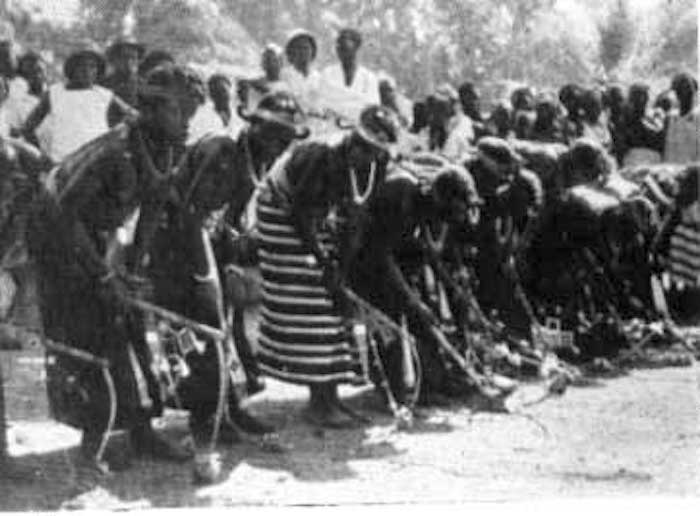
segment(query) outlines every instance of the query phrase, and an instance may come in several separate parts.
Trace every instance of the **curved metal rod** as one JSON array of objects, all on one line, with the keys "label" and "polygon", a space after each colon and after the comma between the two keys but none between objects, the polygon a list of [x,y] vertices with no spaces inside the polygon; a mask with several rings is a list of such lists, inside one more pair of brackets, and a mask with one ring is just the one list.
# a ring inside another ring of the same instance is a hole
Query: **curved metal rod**
[{"label": "curved metal rod", "polygon": [[143,311],[154,314],[175,324],[188,327],[197,333],[216,340],[224,340],[227,334],[221,330],[205,324],[194,321],[181,315],[146,301],[134,298],[128,298],[124,301],[129,305]]},{"label": "curved metal rod", "polygon": [[94,366],[101,368],[109,368],[109,361],[85,351],[74,348],[45,338],[43,341],[44,346],[48,349],[71,357],[82,361]]},{"label": "curved metal rod", "polygon": [[113,378],[108,367],[102,367],[101,372],[106,384],[109,400],[109,414],[106,427],[102,435],[101,441],[95,456],[95,461],[100,462],[104,453],[115,423],[117,410],[117,396]]},{"label": "curved metal rod", "polygon": [[227,372],[227,362],[223,348],[222,341],[217,339],[214,343],[216,350],[219,369],[219,381],[217,403],[214,421],[214,426],[212,432],[210,444],[210,452],[214,452],[219,438],[220,428],[225,416],[226,408],[226,404],[228,393],[228,384],[229,378]]}]

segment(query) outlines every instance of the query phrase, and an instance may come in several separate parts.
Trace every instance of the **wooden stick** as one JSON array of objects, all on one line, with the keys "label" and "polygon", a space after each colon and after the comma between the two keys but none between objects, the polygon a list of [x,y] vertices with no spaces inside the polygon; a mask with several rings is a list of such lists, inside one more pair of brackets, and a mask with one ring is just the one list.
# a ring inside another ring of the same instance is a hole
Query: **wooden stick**
[{"label": "wooden stick", "polygon": [[146,301],[133,298],[128,298],[125,302],[129,305],[145,312],[152,313],[172,323],[188,327],[195,332],[219,341],[226,340],[226,335],[224,331],[202,323],[197,322],[174,312],[161,307]]}]

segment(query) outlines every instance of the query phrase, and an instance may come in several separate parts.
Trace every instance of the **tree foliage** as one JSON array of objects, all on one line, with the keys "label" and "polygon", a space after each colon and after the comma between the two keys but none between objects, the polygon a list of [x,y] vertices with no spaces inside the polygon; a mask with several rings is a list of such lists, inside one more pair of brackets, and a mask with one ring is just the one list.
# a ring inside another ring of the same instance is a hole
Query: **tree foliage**
[{"label": "tree foliage", "polygon": [[485,86],[500,81],[527,82],[540,87],[557,86],[568,81],[590,82],[606,77],[626,79],[636,77],[652,80],[682,67],[694,68],[697,58],[697,13],[695,0],[666,0],[659,11],[641,22],[628,0],[420,0],[79,0],[80,12],[71,27],[55,27],[48,20],[37,21],[31,13],[22,12],[21,2],[1,3],[5,15],[14,23],[18,39],[27,46],[52,49],[58,62],[85,38],[103,45],[128,29],[150,46],[167,49],[209,69],[219,68],[237,73],[257,73],[260,46],[271,40],[283,44],[292,28],[304,27],[318,36],[319,67],[335,60],[333,41],[338,27],[354,26],[363,33],[362,61],[372,69],[389,73],[410,96],[424,95],[440,82],[470,80]]},{"label": "tree foliage", "polygon": [[610,11],[604,22],[600,24],[599,28],[600,38],[599,44],[600,60],[603,67],[608,73],[614,70],[630,52],[634,44],[635,36],[635,22],[631,14],[627,0],[617,0],[615,7]]}]

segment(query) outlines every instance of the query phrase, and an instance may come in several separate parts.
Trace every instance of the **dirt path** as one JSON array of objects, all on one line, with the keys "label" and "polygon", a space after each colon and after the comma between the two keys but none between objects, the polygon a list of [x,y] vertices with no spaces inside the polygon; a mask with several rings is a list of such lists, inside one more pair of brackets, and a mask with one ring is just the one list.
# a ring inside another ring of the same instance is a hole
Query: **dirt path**
[{"label": "dirt path", "polygon": [[[55,509],[64,504],[82,507],[161,507],[253,504],[257,505],[380,502],[462,502],[578,496],[700,495],[700,446],[699,403],[700,367],[636,371],[624,377],[602,381],[591,387],[569,389],[565,396],[526,408],[523,404],[538,397],[542,388],[530,385],[515,394],[509,403],[517,414],[476,413],[458,405],[428,411],[411,432],[392,432],[391,419],[381,413],[372,390],[346,390],[350,403],[373,417],[374,424],[362,429],[314,435],[298,416],[306,395],[305,390],[270,381],[267,391],[251,404],[253,411],[280,426],[281,440],[292,448],[287,454],[271,454],[250,443],[223,450],[226,480],[218,485],[199,488],[192,485],[190,467],[137,462],[132,469],[96,486],[81,485],[68,460],[74,450],[55,450],[62,445],[74,445],[79,437],[74,431],[46,420],[44,406],[31,401],[41,387],[36,365],[29,361],[13,370],[9,385],[11,429],[10,438],[11,450],[21,464],[40,466],[43,472],[33,483],[21,482],[0,485],[0,510]],[[183,430],[183,416],[173,413],[167,425]]]}]

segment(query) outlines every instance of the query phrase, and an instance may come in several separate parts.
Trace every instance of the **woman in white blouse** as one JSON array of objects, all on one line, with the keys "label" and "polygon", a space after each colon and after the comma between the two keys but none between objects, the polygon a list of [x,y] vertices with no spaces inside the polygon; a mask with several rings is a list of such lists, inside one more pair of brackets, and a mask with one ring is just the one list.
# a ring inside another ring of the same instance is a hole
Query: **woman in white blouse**
[{"label": "woman in white blouse", "polygon": [[284,67],[281,72],[281,79],[286,82],[290,92],[297,100],[304,111],[311,112],[318,110],[318,98],[320,91],[321,76],[317,70],[311,66],[317,55],[317,45],[316,40],[310,32],[302,29],[298,29],[292,33],[286,44],[285,51],[289,66]]}]

